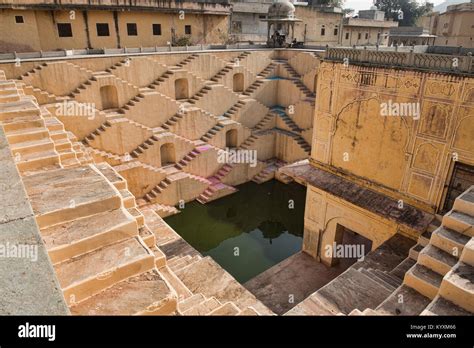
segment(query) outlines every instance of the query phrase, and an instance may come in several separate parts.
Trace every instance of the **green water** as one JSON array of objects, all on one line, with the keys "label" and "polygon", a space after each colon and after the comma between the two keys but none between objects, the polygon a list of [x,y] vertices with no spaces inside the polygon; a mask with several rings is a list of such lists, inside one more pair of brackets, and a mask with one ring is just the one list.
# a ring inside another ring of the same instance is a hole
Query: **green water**
[{"label": "green water", "polygon": [[274,180],[260,185],[250,182],[237,187],[239,191],[231,195],[203,205],[197,202],[188,203],[181,213],[164,220],[191,245],[205,256],[210,256],[241,283],[245,282],[297,252],[301,251],[304,221],[304,209],[306,188],[296,183],[286,185]]}]

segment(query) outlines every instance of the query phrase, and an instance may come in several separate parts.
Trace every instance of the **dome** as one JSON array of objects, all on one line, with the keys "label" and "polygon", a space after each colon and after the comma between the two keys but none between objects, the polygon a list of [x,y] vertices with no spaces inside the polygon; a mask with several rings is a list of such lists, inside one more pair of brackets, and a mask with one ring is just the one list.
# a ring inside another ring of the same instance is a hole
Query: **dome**
[{"label": "dome", "polygon": [[275,2],[269,7],[268,12],[268,18],[282,18],[280,19],[289,18],[293,18],[294,16],[295,10],[295,6],[288,0],[278,0]]}]

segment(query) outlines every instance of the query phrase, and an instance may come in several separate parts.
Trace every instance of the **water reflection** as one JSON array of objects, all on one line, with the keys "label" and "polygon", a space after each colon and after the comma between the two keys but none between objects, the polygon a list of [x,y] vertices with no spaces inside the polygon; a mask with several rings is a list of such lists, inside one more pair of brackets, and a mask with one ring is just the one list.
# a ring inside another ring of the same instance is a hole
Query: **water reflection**
[{"label": "water reflection", "polygon": [[[217,262],[238,280],[243,282],[249,279],[300,250],[302,242],[304,218],[305,188],[295,183],[287,185],[274,180],[264,184],[258,185],[252,182],[238,186],[239,192],[204,205],[194,202],[187,204],[185,209],[179,214],[164,220],[189,243],[204,255],[213,257]],[[289,200],[293,201],[294,208],[290,209]],[[235,256],[236,247],[239,252],[239,256]]]}]

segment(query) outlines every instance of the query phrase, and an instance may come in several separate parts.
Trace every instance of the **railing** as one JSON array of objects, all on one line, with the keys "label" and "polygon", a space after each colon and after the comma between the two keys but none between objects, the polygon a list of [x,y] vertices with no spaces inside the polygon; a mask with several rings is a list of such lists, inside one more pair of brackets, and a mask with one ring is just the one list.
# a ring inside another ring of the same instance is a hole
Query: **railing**
[{"label": "railing", "polygon": [[323,56],[323,60],[338,61],[345,62],[349,64],[354,63],[359,63],[379,65],[422,69],[451,72],[464,73],[474,73],[474,61],[472,54],[464,55],[447,55],[423,53],[387,51],[382,51],[363,49],[339,48],[328,48]]},{"label": "railing", "polygon": [[20,53],[15,52],[9,53],[0,53],[0,61],[36,59],[47,58],[55,58],[92,55],[115,55],[148,53],[180,52],[195,51],[226,50],[265,49],[267,48],[266,44],[239,44],[227,45],[223,44],[221,45],[206,45],[184,46],[159,46],[151,47],[129,48],[114,48],[92,49],[65,50],[32,52]]}]

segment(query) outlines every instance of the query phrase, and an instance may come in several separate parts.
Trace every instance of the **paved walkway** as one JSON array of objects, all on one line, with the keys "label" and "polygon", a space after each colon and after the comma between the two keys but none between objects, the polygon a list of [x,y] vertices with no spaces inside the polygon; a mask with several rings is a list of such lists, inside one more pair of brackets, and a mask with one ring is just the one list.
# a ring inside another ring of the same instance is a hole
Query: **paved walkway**
[{"label": "paved walkway", "polygon": [[354,260],[343,260],[336,266],[332,267],[328,267],[321,263],[317,262],[314,258],[303,252],[299,252],[262,273],[244,284],[244,286],[269,308],[277,314],[283,314],[343,272],[354,263]]}]

